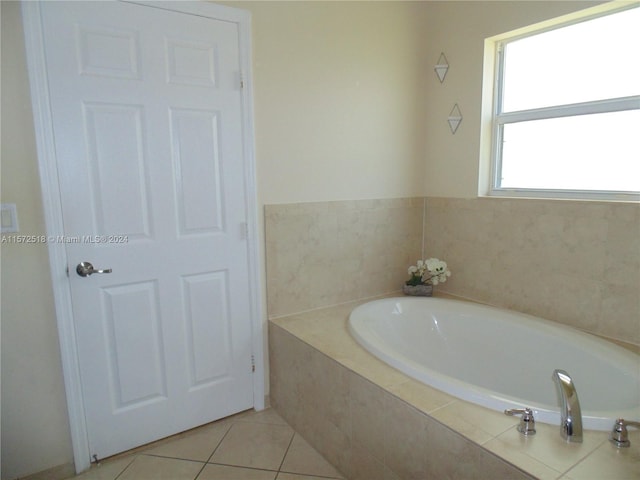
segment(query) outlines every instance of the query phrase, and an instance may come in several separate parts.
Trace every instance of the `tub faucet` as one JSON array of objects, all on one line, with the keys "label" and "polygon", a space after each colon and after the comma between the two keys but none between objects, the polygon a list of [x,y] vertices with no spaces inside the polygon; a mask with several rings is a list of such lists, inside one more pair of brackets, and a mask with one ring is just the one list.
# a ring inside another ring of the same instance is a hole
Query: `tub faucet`
[{"label": "tub faucet", "polygon": [[563,370],[556,369],[553,373],[553,378],[557,385],[560,391],[562,401],[561,420],[561,436],[569,442],[582,442],[583,435],[582,430],[582,423],[581,410],[575,385],[568,373]]},{"label": "tub faucet", "polygon": [[632,426],[640,429],[640,422],[631,421],[627,421],[621,418],[618,418],[615,423],[612,431],[610,435],[609,439],[617,448],[624,447],[630,447],[630,442],[628,436],[627,426]]}]

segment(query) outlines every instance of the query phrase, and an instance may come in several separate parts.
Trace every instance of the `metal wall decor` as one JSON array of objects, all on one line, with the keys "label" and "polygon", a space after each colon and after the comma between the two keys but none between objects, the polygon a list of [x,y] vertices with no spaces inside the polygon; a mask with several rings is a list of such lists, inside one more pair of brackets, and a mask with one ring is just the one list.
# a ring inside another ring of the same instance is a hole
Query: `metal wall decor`
[{"label": "metal wall decor", "polygon": [[462,114],[456,102],[447,119],[449,124],[452,134],[455,134],[459,126],[462,121]]},{"label": "metal wall decor", "polygon": [[437,63],[434,68],[436,74],[439,79],[440,83],[443,83],[447,73],[449,66],[448,62],[444,54],[445,53],[441,53]]},{"label": "metal wall decor", "polygon": [[[455,134],[459,126],[462,121],[462,115],[457,103],[456,103],[447,118],[447,121],[451,130],[452,134]],[[447,59],[443,51],[440,56],[436,65],[435,64],[434,70],[440,82],[443,83],[447,74],[449,68],[449,64]]]}]

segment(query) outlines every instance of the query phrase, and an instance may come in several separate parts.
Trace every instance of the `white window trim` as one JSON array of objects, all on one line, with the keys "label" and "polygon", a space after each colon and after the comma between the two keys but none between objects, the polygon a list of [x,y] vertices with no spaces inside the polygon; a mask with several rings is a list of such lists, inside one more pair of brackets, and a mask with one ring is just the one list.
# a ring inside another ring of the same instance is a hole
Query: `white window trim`
[{"label": "white window trim", "polygon": [[504,113],[500,111],[503,80],[503,55],[504,45],[515,40],[631,8],[639,8],[633,4],[623,6],[609,4],[602,5],[554,19],[511,32],[487,39],[485,45],[484,79],[493,78],[493,82],[484,82],[483,93],[479,196],[534,198],[559,198],[589,200],[625,201],[636,202],[640,201],[640,193],[602,190],[540,189],[498,187],[501,168],[501,141],[503,125],[523,121],[632,110],[640,107],[640,95],[524,110]]}]

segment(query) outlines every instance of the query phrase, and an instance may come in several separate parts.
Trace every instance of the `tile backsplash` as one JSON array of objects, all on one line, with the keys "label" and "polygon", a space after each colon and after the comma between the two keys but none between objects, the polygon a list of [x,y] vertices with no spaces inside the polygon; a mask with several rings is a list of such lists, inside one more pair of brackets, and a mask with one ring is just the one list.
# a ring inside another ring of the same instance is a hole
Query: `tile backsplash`
[{"label": "tile backsplash", "polygon": [[473,199],[427,198],[425,213],[425,255],[446,259],[452,272],[450,280],[440,287],[443,291],[482,302],[531,314],[611,338],[636,344],[640,343],[640,204],[587,202],[556,200],[484,198]]},{"label": "tile backsplash", "polygon": [[344,302],[360,298],[365,298],[399,290],[406,276],[407,267],[420,258],[422,243],[422,223],[424,199],[412,198],[308,203],[265,206],[265,221],[268,313],[271,318]]},{"label": "tile backsplash", "polygon": [[397,291],[407,278],[407,268],[419,258],[433,256],[446,260],[453,273],[448,282],[437,287],[443,291],[477,301],[528,313],[622,341],[640,344],[640,204],[551,200],[482,198],[468,199],[427,197],[421,198],[339,201],[265,206],[268,313],[271,318]]}]

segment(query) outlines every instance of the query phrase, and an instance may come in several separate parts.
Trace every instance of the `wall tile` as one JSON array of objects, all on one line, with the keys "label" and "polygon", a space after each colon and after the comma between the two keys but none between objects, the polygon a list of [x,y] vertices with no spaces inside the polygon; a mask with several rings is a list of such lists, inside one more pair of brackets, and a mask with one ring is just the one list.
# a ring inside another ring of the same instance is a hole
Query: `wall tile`
[{"label": "wall tile", "polygon": [[426,459],[428,475],[423,478],[436,478],[440,480],[456,480],[460,479],[471,480],[499,479],[520,480],[532,479],[531,476],[520,471],[504,461],[488,453],[478,445],[468,441],[461,436],[434,420],[429,419],[427,428],[430,441],[426,450]]},{"label": "wall tile", "polygon": [[446,284],[439,287],[442,291],[478,301],[535,315],[615,339],[639,344],[640,337],[640,206],[635,204],[524,199],[471,199],[427,198],[425,212],[425,256],[434,256],[446,260],[453,274]]},{"label": "wall tile", "polygon": [[307,376],[305,366],[311,361],[312,349],[304,343],[296,340],[293,336],[276,325],[269,323],[269,350],[270,372],[270,397],[273,408],[279,412],[289,425],[304,435],[302,431],[303,423],[306,418],[306,406],[303,401],[305,380]]},{"label": "wall tile", "polygon": [[362,447],[354,441],[352,450],[351,467],[351,480],[385,480],[385,470],[384,463],[379,460],[370,454],[366,448]]},{"label": "wall tile", "polygon": [[532,314],[614,339],[640,344],[640,228],[640,207],[636,204],[519,199],[407,198],[325,202],[265,206],[265,214],[268,312],[271,318],[397,291],[407,278],[406,269],[419,258],[435,256],[446,260],[453,274],[447,283],[438,287],[442,291],[481,302]]},{"label": "wall tile", "polygon": [[400,290],[402,284],[406,279],[406,269],[421,256],[424,200],[408,198],[329,202],[282,205],[269,205],[265,207],[265,223],[267,278],[267,298],[269,317],[276,317]]},{"label": "wall tile", "polygon": [[303,386],[302,401],[307,405],[312,405],[312,414],[318,417],[319,421],[330,423],[347,436],[351,436],[350,395],[350,386],[349,373],[347,369],[314,349],[311,356],[311,360],[306,366],[306,373]]},{"label": "wall tile", "polygon": [[383,389],[357,375],[351,375],[350,396],[350,407],[352,419],[352,437],[368,454],[380,462],[384,463],[385,406],[385,393]]},{"label": "wall tile", "polygon": [[425,453],[429,438],[427,430],[428,421],[425,416],[404,402],[388,394],[385,399],[386,405],[384,445],[385,451],[385,464],[402,479],[410,480],[418,480],[429,478],[427,471],[427,460]]},{"label": "wall tile", "polygon": [[[522,479],[531,478],[516,468],[402,400],[386,389],[369,381],[280,327],[270,322],[271,400],[274,407],[291,426],[347,478],[374,480],[472,479],[499,478]],[[420,394],[418,390],[399,387],[398,391],[415,395]],[[514,419],[505,417],[508,426]],[[508,427],[492,426],[500,431]],[[448,399],[442,398],[437,401],[446,403]],[[340,414],[335,408],[343,409]]]}]

